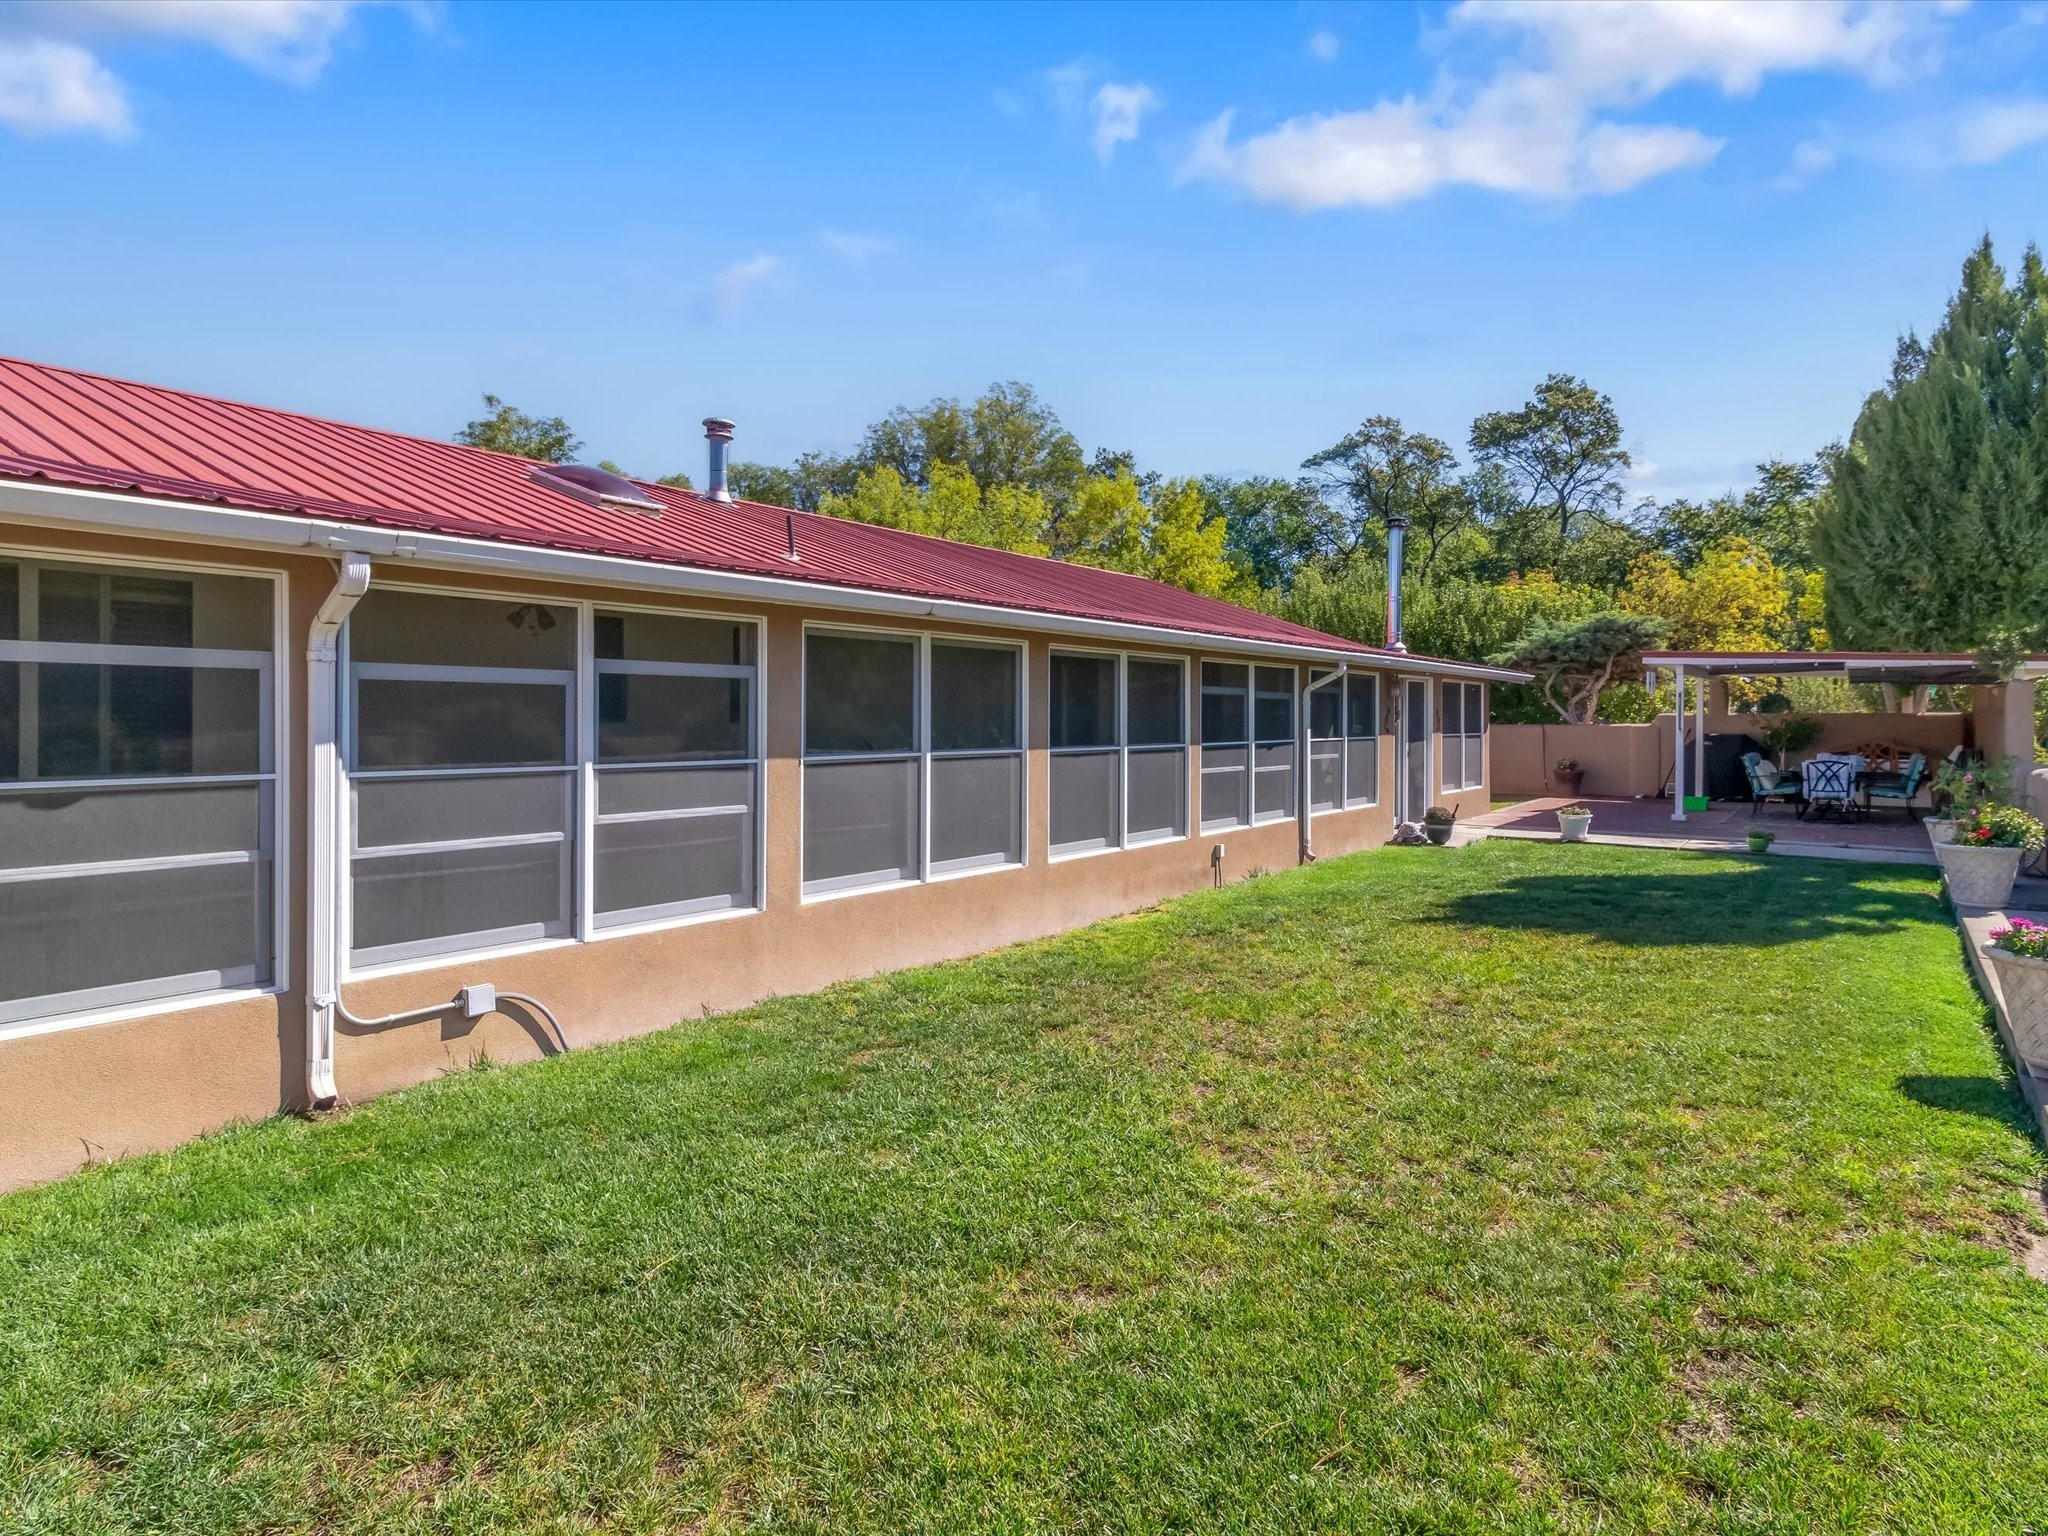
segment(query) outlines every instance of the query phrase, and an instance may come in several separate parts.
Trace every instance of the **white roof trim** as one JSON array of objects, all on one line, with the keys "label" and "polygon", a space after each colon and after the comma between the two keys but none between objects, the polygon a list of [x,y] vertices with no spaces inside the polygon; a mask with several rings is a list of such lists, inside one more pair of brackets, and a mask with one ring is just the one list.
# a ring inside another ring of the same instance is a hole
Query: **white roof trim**
[{"label": "white roof trim", "polygon": [[783,603],[913,618],[930,618],[1124,641],[1171,636],[1191,648],[1360,665],[1415,673],[1504,682],[1528,681],[1528,674],[1508,669],[1390,653],[1251,639],[1167,626],[1093,619],[1020,608],[921,597],[916,595],[428,532],[398,531],[312,517],[33,482],[0,480],[0,514],[36,524],[264,549],[363,554],[416,566],[508,576],[562,579],[643,590]]}]

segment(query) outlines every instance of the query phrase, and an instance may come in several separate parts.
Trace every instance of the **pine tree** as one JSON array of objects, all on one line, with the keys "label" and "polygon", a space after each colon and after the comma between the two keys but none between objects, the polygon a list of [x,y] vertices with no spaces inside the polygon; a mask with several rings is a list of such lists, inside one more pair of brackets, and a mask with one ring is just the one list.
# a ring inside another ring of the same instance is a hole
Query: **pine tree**
[{"label": "pine tree", "polygon": [[1927,343],[1903,339],[1889,385],[1868,398],[1846,447],[1831,464],[1831,494],[1812,527],[1813,546],[1826,575],[1827,628],[1834,643],[1853,649],[1964,651],[2037,647],[2048,640],[2048,278],[2038,251],[2029,246],[2017,279],[2009,284],[1986,236],[1966,260],[1959,289]]}]

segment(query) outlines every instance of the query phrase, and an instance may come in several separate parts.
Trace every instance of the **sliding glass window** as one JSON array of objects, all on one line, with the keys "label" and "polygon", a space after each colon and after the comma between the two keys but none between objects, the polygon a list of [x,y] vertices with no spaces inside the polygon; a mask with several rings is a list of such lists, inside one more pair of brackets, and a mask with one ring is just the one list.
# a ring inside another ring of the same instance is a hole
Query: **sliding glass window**
[{"label": "sliding glass window", "polygon": [[438,595],[387,588],[371,590],[349,621],[348,759],[353,789],[351,952],[358,965],[565,935],[571,930],[577,749],[574,729],[577,610],[531,602]]},{"label": "sliding glass window", "polygon": [[599,609],[593,623],[596,713],[593,875],[595,925],[604,928],[758,905],[760,767],[758,754],[757,629],[751,621]]},{"label": "sliding glass window", "polygon": [[0,1024],[272,982],[275,972],[274,582],[266,578],[106,567],[51,560],[0,558]]},{"label": "sliding glass window", "polygon": [[1442,787],[1447,792],[1476,788],[1482,783],[1484,771],[1484,738],[1486,726],[1486,707],[1483,684],[1446,681],[1441,684],[1442,712]]},{"label": "sliding glass window", "polygon": [[805,635],[803,887],[807,896],[1022,863],[1024,762],[1021,706],[1022,654],[1014,645],[870,632],[815,630]]}]

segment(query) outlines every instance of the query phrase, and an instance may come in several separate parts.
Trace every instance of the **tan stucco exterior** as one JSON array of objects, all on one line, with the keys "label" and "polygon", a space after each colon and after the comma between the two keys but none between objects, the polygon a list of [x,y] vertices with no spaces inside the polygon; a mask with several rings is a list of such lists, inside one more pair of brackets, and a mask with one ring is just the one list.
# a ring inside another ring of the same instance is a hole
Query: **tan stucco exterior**
[{"label": "tan stucco exterior", "polygon": [[[896,625],[827,608],[739,603],[465,575],[379,561],[375,584],[751,615],[764,621],[761,693],[765,715],[763,910],[653,930],[445,960],[346,982],[348,1008],[365,1017],[446,1001],[464,983],[486,982],[543,999],[577,1047],[626,1037],[777,994],[801,993],[849,977],[972,954],[1137,908],[1212,882],[1211,848],[1222,843],[1225,880],[1299,862],[1303,829],[1295,819],[1057,861],[1048,858],[1048,658],[1063,642],[1039,632],[935,622]],[[87,1162],[163,1148],[221,1125],[302,1107],[304,1076],[306,929],[306,634],[333,581],[333,564],[317,554],[283,556],[0,524],[0,553],[69,552],[116,558],[135,568],[173,560],[284,573],[287,603],[278,698],[291,726],[279,778],[291,880],[279,921],[284,970],[275,993],[153,1011],[0,1041],[0,1188],[61,1176]],[[806,901],[801,896],[798,808],[802,647],[806,622],[855,623],[1011,640],[1026,647],[1026,861],[1024,866]],[[336,1049],[336,1076],[345,1103],[414,1083],[477,1059],[522,1060],[542,1054],[538,1022],[495,1015],[471,1025],[455,1016],[363,1034],[343,1028]],[[1347,853],[1384,842],[1391,833],[1396,744],[1383,724],[1398,668],[1381,673],[1380,804],[1312,818],[1316,854]],[[1469,812],[1487,807],[1485,784],[1459,794],[1430,796]],[[1201,647],[1158,643],[1129,649],[1201,662]],[[1199,807],[1199,747],[1189,750],[1189,806]]]}]

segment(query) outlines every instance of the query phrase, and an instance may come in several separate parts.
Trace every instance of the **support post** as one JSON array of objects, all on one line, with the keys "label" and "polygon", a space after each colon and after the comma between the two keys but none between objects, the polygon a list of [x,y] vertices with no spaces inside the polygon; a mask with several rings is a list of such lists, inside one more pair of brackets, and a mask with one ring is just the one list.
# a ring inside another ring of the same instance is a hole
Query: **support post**
[{"label": "support post", "polygon": [[1706,732],[1708,681],[1704,676],[1695,687],[1696,703],[1694,737],[1694,768],[1692,789],[1695,796],[1705,797],[1705,781],[1704,739]]},{"label": "support post", "polygon": [[1684,804],[1686,785],[1684,742],[1685,708],[1685,668],[1680,664],[1672,668],[1674,683],[1673,734],[1674,755],[1673,772],[1673,792],[1674,808],[1671,818],[1674,822],[1683,822],[1687,819]]}]

